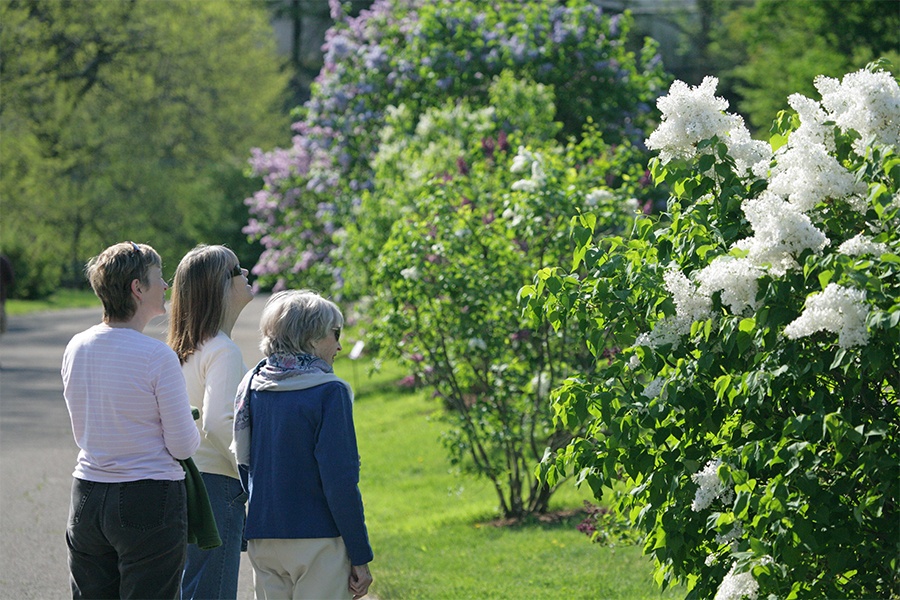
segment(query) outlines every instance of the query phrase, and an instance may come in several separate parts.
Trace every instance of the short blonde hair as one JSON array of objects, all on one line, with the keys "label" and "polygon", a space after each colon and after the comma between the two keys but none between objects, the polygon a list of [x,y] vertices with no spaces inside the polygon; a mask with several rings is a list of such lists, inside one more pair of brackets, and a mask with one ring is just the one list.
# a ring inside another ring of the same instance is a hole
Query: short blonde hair
[{"label": "short blonde hair", "polygon": [[291,354],[312,353],[312,343],[330,334],[332,330],[343,326],[343,316],[337,305],[310,290],[287,290],[272,295],[264,308],[260,323],[261,340],[259,348],[265,356],[284,353]]},{"label": "short blonde hair", "polygon": [[138,309],[132,294],[131,285],[136,278],[145,286],[150,286],[149,269],[155,266],[161,268],[162,264],[159,254],[149,245],[130,242],[121,242],[109,247],[88,262],[84,271],[93,290],[103,305],[103,322],[124,322],[132,318]]}]

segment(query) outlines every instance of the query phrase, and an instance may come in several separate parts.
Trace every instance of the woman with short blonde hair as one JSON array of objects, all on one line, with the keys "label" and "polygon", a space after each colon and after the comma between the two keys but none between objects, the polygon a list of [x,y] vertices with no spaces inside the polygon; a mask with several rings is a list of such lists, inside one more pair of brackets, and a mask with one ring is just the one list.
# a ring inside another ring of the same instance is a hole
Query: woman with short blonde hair
[{"label": "woman with short blonde hair", "polygon": [[165,292],[169,288],[162,276],[160,256],[149,245],[126,242],[110,246],[87,264],[86,273],[92,288],[103,304],[103,322],[74,336],[64,351],[61,373],[75,441],[80,449],[76,465],[66,534],[72,594],[76,598],[105,598],[134,597],[179,598],[187,538],[187,508],[184,470],[178,460],[188,459],[200,445],[177,355],[167,345],[142,333],[149,320],[165,314]]}]

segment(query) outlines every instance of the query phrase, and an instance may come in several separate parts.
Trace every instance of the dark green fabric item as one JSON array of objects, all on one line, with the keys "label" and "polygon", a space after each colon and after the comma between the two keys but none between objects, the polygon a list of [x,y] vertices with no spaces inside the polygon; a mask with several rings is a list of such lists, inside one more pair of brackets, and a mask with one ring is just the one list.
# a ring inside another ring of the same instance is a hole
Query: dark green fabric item
[{"label": "dark green fabric item", "polygon": [[187,502],[188,524],[188,543],[196,543],[200,549],[207,550],[218,547],[222,544],[204,483],[200,473],[191,457],[180,462],[185,472],[185,483]]}]

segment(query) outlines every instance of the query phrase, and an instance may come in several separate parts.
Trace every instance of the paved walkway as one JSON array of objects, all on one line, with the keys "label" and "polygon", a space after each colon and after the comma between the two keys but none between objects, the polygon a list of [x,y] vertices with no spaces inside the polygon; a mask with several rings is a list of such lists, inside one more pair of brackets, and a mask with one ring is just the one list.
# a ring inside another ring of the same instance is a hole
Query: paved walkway
[{"label": "paved walkway", "polygon": [[[9,331],[0,338],[0,541],[0,599],[35,599],[46,600],[70,598],[65,541],[65,532],[73,467],[77,454],[62,393],[60,366],[65,345],[73,335],[101,321],[100,308],[46,312],[9,318]],[[247,365],[253,365],[262,357],[258,349],[258,325],[265,298],[255,299],[243,312],[235,328],[233,337],[240,347]],[[253,598],[251,568],[243,554],[238,598],[242,600]],[[166,324],[157,318],[144,332],[164,340]]]}]

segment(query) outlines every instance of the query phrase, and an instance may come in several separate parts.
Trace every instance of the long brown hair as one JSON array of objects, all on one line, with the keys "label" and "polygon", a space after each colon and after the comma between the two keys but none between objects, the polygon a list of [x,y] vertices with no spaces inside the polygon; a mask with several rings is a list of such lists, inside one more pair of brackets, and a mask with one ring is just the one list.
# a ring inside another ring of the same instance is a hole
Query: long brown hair
[{"label": "long brown hair", "polygon": [[225,292],[231,283],[230,272],[239,262],[232,250],[222,246],[199,245],[186,254],[180,262],[176,270],[170,295],[171,301],[167,343],[177,354],[182,364],[207,340],[217,335],[224,318],[226,306]]}]

